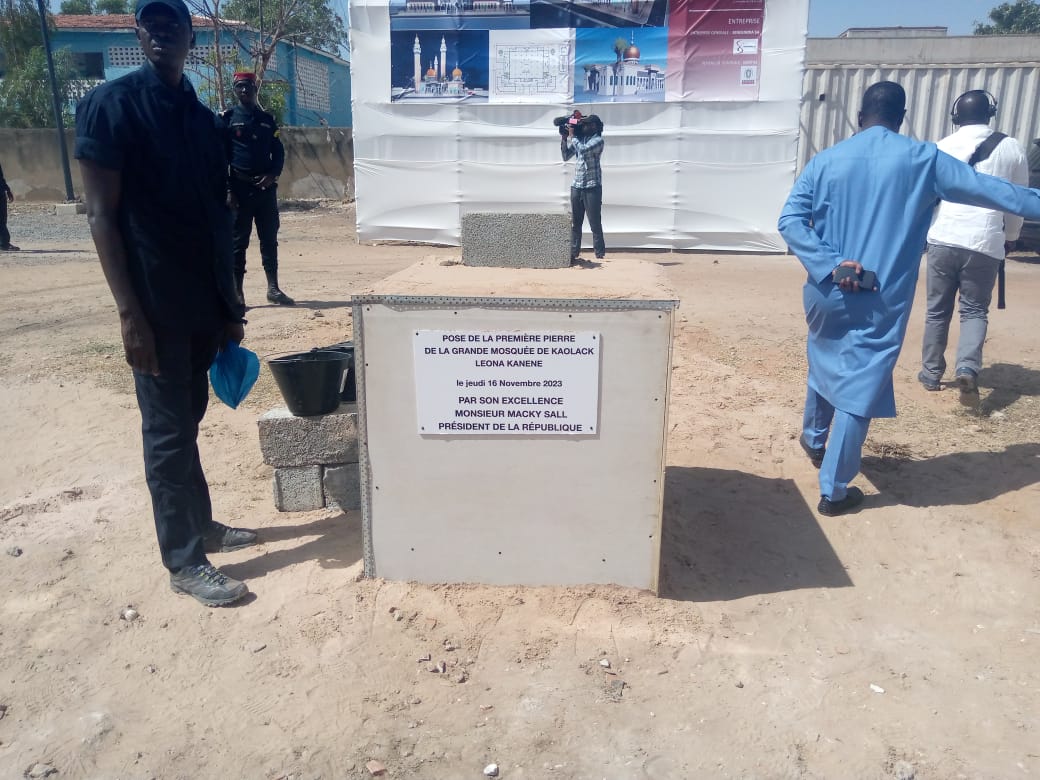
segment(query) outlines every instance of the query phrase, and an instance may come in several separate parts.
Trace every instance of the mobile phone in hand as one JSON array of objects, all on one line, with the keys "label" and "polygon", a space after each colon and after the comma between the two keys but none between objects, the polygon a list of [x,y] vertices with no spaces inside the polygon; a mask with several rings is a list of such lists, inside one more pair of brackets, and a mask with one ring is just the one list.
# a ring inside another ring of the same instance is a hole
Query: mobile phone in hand
[{"label": "mobile phone in hand", "polygon": [[877,287],[877,282],[876,273],[872,271],[864,270],[858,275],[852,267],[844,266],[840,266],[833,272],[833,281],[836,284],[847,278],[856,278],[859,283],[859,289],[862,291],[874,291]]}]

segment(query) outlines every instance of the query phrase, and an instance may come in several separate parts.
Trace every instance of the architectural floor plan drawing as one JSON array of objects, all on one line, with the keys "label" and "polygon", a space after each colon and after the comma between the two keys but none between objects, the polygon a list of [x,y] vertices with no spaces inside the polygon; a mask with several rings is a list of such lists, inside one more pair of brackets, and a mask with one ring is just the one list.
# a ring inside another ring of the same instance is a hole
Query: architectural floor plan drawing
[{"label": "architectural floor plan drawing", "polygon": [[490,31],[490,102],[567,102],[572,96],[572,59],[573,43],[568,30]]}]

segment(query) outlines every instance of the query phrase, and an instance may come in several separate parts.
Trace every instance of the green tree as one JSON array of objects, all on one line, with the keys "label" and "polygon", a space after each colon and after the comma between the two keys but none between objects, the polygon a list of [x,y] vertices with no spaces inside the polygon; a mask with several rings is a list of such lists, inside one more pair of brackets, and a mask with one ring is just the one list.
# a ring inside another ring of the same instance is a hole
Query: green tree
[{"label": "green tree", "polygon": [[992,9],[989,13],[990,24],[975,22],[974,33],[978,35],[1040,34],[1040,3],[1029,0],[1017,0],[1013,3],[1004,3]]},{"label": "green tree", "polygon": [[[0,126],[23,128],[32,127],[54,127],[53,103],[37,6],[35,0],[10,0],[0,17],[0,69],[4,77],[0,82]],[[75,79],[71,54],[67,49],[53,51],[58,91],[66,123],[72,120],[70,106],[79,86]],[[48,15],[48,25],[53,30],[53,21]]]},{"label": "green tree", "polygon": [[[198,95],[201,101],[218,113],[237,104],[231,84],[234,72],[250,68],[250,64],[243,63],[242,57],[237,53],[231,57],[218,56],[215,49],[201,61],[189,62],[188,68],[199,77]],[[266,80],[258,92],[257,99],[258,105],[264,110],[272,114],[279,125],[283,124],[288,108],[289,84],[283,80]]]},{"label": "green tree", "polygon": [[[55,127],[52,96],[44,48],[40,46],[32,49],[21,67],[7,72],[0,85],[0,126],[16,128],[40,128]],[[63,109],[63,121],[67,127],[74,121],[70,107],[74,98],[71,55],[67,48],[52,52],[58,83],[59,95]]]},{"label": "green tree", "polygon": [[59,13],[63,15],[90,15],[94,13],[94,7],[91,0],[62,0]]},{"label": "green tree", "polygon": [[133,14],[135,5],[129,0],[96,0],[95,5],[97,13],[110,15]]},{"label": "green tree", "polygon": [[[224,0],[219,18],[244,22],[263,34],[263,43],[259,51],[253,51],[254,58],[263,62],[258,65],[258,72],[265,68],[268,57],[262,57],[265,53],[272,52],[279,41],[287,39],[338,55],[347,45],[348,38],[345,20],[334,12],[328,0],[281,0],[265,3],[261,0]],[[201,10],[203,14],[212,17],[211,9],[213,0],[190,0],[189,4]]]}]

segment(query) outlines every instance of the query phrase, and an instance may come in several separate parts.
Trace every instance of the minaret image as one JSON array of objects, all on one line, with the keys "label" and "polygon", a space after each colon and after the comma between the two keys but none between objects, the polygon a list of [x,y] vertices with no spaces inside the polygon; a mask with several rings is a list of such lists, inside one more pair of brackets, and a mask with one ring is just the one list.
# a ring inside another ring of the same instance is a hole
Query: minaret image
[{"label": "minaret image", "polygon": [[439,74],[441,71],[439,70],[438,63],[438,59],[439,58],[435,57],[432,66],[433,70],[435,74]]},{"label": "minaret image", "polygon": [[442,80],[446,78],[446,50],[447,50],[445,38],[442,35],[442,39],[440,49],[440,71],[439,75]]},{"label": "minaret image", "polygon": [[418,36],[416,35],[413,47],[414,67],[414,87],[417,93],[419,92],[421,83],[421,49]]}]

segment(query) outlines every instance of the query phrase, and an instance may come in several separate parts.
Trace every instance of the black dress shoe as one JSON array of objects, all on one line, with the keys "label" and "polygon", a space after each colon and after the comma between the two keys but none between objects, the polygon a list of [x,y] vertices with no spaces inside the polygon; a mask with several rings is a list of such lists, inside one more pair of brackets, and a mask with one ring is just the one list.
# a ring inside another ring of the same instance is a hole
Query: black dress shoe
[{"label": "black dress shoe", "polygon": [[828,516],[837,516],[854,508],[862,503],[864,496],[861,490],[855,487],[849,487],[845,498],[839,501],[832,501],[826,497],[822,497],[818,505],[818,510],[820,514]]},{"label": "black dress shoe", "polygon": [[214,521],[204,536],[204,552],[211,553],[230,552],[255,545],[258,541],[258,536],[256,532],[250,529],[232,528]]},{"label": "black dress shoe", "polygon": [[826,447],[813,448],[807,443],[804,434],[799,439],[800,444],[814,466],[818,469],[821,467],[826,451]]}]

